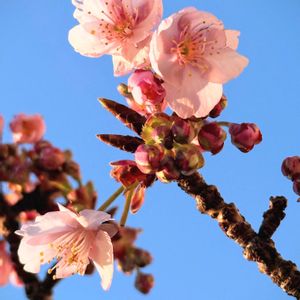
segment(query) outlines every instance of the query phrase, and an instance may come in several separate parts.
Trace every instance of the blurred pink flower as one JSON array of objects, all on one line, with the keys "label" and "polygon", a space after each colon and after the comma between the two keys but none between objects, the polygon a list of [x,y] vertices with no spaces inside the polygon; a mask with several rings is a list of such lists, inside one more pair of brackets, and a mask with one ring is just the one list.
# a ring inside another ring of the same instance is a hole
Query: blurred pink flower
[{"label": "blurred pink flower", "polygon": [[4,119],[2,115],[0,115],[0,138],[1,138],[3,134],[4,124]]},{"label": "blurred pink flower", "polygon": [[14,269],[9,255],[5,249],[6,245],[5,241],[1,240],[3,241],[0,241],[0,286],[4,286],[5,285],[10,281],[13,285],[18,287],[23,285],[23,284],[16,273]]},{"label": "blurred pink flower", "polygon": [[19,143],[35,143],[42,139],[42,138],[45,133],[46,128],[45,123],[41,115],[35,114],[37,115],[31,115],[19,114],[14,117],[15,118],[11,121],[10,126],[13,134],[13,138],[14,142]]},{"label": "blurred pink flower", "polygon": [[137,70],[128,78],[128,92],[132,93],[132,98],[127,98],[127,101],[130,107],[138,112],[143,115],[147,115],[159,112],[165,110],[167,104],[165,100],[166,92],[162,85],[162,81],[153,75],[155,74],[149,70]]},{"label": "blurred pink flower", "polygon": [[102,287],[106,290],[110,288],[113,274],[113,250],[111,238],[117,231],[116,224],[102,224],[112,219],[108,213],[86,209],[77,214],[60,205],[59,206],[60,211],[50,212],[36,218],[35,222],[23,225],[20,230],[15,232],[23,237],[18,252],[20,262],[24,264],[24,268],[27,272],[38,273],[41,265],[57,258],[58,261],[54,268],[49,270],[49,274],[56,269],[56,273],[54,278],[63,278],[76,273],[84,275],[86,268],[89,264],[91,259],[94,263],[96,268],[99,273],[102,280]]},{"label": "blurred pink flower", "polygon": [[72,1],[76,8],[74,15],[80,24],[71,29],[69,33],[69,41],[76,51],[83,55],[91,57],[99,57],[105,54],[109,54],[113,56],[114,70],[116,77],[130,72],[133,68],[143,67],[150,64],[148,56],[150,40],[153,28],[158,24],[162,16],[162,0],[141,0],[137,1],[133,0],[74,0]]},{"label": "blurred pink flower", "polygon": [[228,81],[239,75],[248,64],[248,59],[240,55],[235,51],[238,45],[238,40],[239,32],[231,30],[224,30],[223,23],[214,16],[208,13],[200,11],[192,7],[184,9],[177,13],[172,15],[161,23],[158,29],[153,35],[150,47],[150,59],[152,67],[156,73],[160,75],[165,82],[164,85],[167,91],[167,101],[171,108],[182,118],[187,118],[192,116],[201,117],[207,116],[214,107],[220,100],[222,96],[222,85]]}]

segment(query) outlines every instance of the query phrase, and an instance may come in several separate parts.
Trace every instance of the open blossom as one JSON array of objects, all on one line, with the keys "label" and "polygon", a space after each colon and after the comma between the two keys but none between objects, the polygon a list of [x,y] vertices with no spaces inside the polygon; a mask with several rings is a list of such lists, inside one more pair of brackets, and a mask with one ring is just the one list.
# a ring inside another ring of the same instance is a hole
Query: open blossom
[{"label": "open blossom", "polygon": [[150,47],[150,57],[152,68],[162,77],[167,93],[167,101],[171,108],[182,118],[187,118],[192,116],[201,117],[206,117],[222,97],[222,85],[240,74],[248,63],[248,59],[240,55],[235,51],[238,45],[238,40],[239,32],[231,30],[224,30],[223,23],[214,16],[208,13],[200,11],[191,7],[184,9],[177,13],[172,15],[161,23],[158,29],[153,35]]},{"label": "open blossom", "polygon": [[22,286],[22,283],[15,271],[9,255],[5,249],[6,245],[5,241],[1,240],[3,241],[0,241],[0,286],[4,286],[10,282],[15,286]]},{"label": "open blossom", "polygon": [[23,237],[21,241],[18,253],[20,261],[24,266],[25,271],[33,273],[39,273],[41,265],[50,261],[56,257],[58,263],[48,272],[51,273],[56,270],[54,278],[63,278],[76,273],[84,275],[85,271],[91,260],[94,264],[101,277],[103,289],[107,290],[111,284],[113,273],[113,250],[111,238],[117,231],[116,226],[112,224],[102,224],[112,219],[108,213],[86,209],[77,214],[60,205],[59,206],[60,211],[50,212],[36,218],[35,222],[23,225],[16,233]]},{"label": "open blossom", "polygon": [[113,56],[114,70],[116,75],[123,75],[135,68],[142,67],[149,64],[148,54],[149,52],[149,46],[153,28],[157,25],[161,18],[162,14],[162,0],[142,0],[138,1],[132,0],[74,0],[72,1],[76,8],[74,15],[80,24],[74,27],[69,33],[69,41],[76,51],[83,55],[91,57],[99,57],[105,54],[109,54]]},{"label": "open blossom", "polygon": [[41,115],[35,114],[37,115],[31,115],[19,114],[14,117],[15,118],[11,121],[10,126],[13,134],[13,138],[14,142],[19,143],[35,143],[42,139],[46,129],[45,123]]}]

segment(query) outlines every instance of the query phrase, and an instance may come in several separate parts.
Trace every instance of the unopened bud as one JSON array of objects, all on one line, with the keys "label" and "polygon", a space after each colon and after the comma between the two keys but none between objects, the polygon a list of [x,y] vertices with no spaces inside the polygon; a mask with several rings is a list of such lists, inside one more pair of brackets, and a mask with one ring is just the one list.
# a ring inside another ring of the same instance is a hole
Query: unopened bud
[{"label": "unopened bud", "polygon": [[40,166],[45,169],[50,170],[56,170],[60,168],[64,163],[65,162],[65,158],[64,154],[60,149],[53,147],[46,147],[41,150],[38,161]]},{"label": "unopened bud", "polygon": [[143,267],[147,266],[147,265],[151,264],[151,263],[153,259],[151,255],[148,251],[142,249],[136,248],[134,249],[135,261],[135,262],[137,266],[142,268]]},{"label": "unopened bud", "polygon": [[153,174],[159,170],[161,165],[161,161],[163,157],[163,150],[159,147],[158,146],[142,144],[137,149],[135,153],[135,161],[137,165],[141,172],[145,174]]},{"label": "unopened bud", "polygon": [[169,155],[167,155],[163,158],[162,165],[162,169],[158,172],[156,172],[156,175],[159,180],[164,183],[169,183],[176,180],[180,177],[180,172],[177,167],[175,161],[173,157]]},{"label": "unopened bud", "polygon": [[294,157],[289,157],[287,158],[283,161],[281,169],[284,176],[286,176],[292,180],[300,179],[300,157],[298,156],[292,156]]},{"label": "unopened bud", "polygon": [[148,294],[153,287],[154,285],[154,278],[152,274],[147,274],[140,272],[137,275],[135,282],[135,286],[140,292],[144,294]]},{"label": "unopened bud", "polygon": [[249,152],[253,149],[255,145],[259,144],[262,140],[262,135],[259,128],[255,124],[251,123],[244,123],[240,124],[231,124],[230,129],[229,127],[229,132],[231,135],[231,142],[241,151],[245,153]]},{"label": "unopened bud", "polygon": [[222,112],[226,107],[228,102],[226,97],[227,96],[223,95],[219,102],[213,109],[209,114],[209,117],[213,118],[217,118]]},{"label": "unopened bud", "polygon": [[209,151],[213,154],[215,154],[219,153],[222,149],[224,145],[224,142],[226,138],[226,133],[216,122],[212,122],[204,125],[199,132],[198,137],[199,143],[202,148],[207,151]]},{"label": "unopened bud", "polygon": [[203,167],[204,165],[204,159],[199,148],[199,146],[192,144],[185,145],[181,145],[177,144],[174,149],[175,149],[175,161],[176,165],[183,175],[187,175],[188,176],[194,173],[198,169]]},{"label": "unopened bud", "polygon": [[176,117],[173,124],[172,128],[172,132],[174,140],[178,143],[183,144],[187,144],[191,142],[195,137],[195,131],[194,129],[189,122],[177,117]]},{"label": "unopened bud", "polygon": [[293,182],[293,189],[296,194],[300,196],[300,179],[296,180]]}]

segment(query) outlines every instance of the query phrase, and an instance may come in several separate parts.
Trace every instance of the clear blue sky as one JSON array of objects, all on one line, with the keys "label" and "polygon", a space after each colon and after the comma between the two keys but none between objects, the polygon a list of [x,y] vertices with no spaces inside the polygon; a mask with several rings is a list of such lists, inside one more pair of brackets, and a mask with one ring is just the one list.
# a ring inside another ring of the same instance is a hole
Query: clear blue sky
[{"label": "clear blue sky", "polygon": [[[300,15],[300,0],[242,0],[187,0],[166,0],[164,16],[167,16],[187,5],[210,11],[224,21],[226,27],[241,30],[241,35],[239,51],[250,58],[250,65],[238,79],[229,83],[225,88],[230,104],[221,119],[238,122],[247,121],[258,123],[264,135],[264,142],[248,155],[240,153],[228,141],[223,152],[215,157],[206,154],[207,162],[203,172],[208,182],[218,185],[226,200],[235,202],[254,228],[258,228],[270,195],[286,195],[290,200],[286,219],[274,237],[278,248],[284,257],[300,263],[299,229],[300,225],[300,205],[292,191],[290,182],[281,176],[280,167],[283,157],[300,154],[299,121]],[[46,137],[60,147],[72,147],[76,160],[81,163],[85,180],[91,179],[95,182],[101,199],[105,199],[118,186],[109,176],[109,162],[130,156],[101,144],[95,137],[96,133],[128,133],[127,129],[100,107],[96,98],[101,96],[123,101],[116,91],[116,84],[123,79],[113,78],[110,57],[91,59],[83,57],[73,51],[67,40],[68,30],[77,22],[72,18],[73,8],[69,0],[10,0],[0,2],[0,82],[1,90],[0,111],[8,121],[17,112],[44,114],[48,128]],[[243,260],[241,249],[225,236],[214,221],[196,211],[194,201],[180,191],[175,185],[157,184],[147,192],[146,203],[138,215],[129,217],[129,225],[144,227],[144,232],[137,243],[154,254],[154,264],[147,269],[156,276],[156,286],[147,299],[151,300],[170,299],[249,300],[290,299],[265,276],[259,273],[256,265]],[[74,277],[61,282],[55,291],[55,300],[68,299],[138,300],[146,298],[134,290],[132,278],[116,272],[111,290],[107,294],[101,290],[98,275],[86,278]],[[0,299],[24,299],[23,291],[9,286],[0,290]]]}]

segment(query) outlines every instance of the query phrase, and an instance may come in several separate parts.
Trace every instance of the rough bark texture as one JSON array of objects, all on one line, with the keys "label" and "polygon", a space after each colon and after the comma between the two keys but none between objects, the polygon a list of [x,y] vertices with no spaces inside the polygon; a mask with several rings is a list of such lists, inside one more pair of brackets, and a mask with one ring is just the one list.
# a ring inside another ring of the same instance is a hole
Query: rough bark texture
[{"label": "rough bark texture", "polygon": [[188,177],[184,176],[178,180],[178,184],[181,189],[196,199],[198,210],[202,213],[208,215],[217,221],[220,227],[227,236],[232,239],[242,247],[244,256],[247,260],[257,262],[259,270],[270,277],[272,281],[284,290],[288,294],[295,297],[296,299],[300,299],[300,273],[294,263],[283,259],[276,249],[275,244],[270,238],[277,228],[284,216],[283,210],[285,209],[287,200],[283,197],[271,198],[270,208],[264,215],[264,220],[259,234],[255,232],[233,203],[227,204],[223,199],[215,186],[208,185],[198,173]]},{"label": "rough bark texture", "polygon": [[[23,281],[27,297],[31,300],[48,300],[52,299],[52,290],[54,286],[58,281],[56,280],[54,281],[48,273],[44,281],[40,281],[36,275],[28,273],[23,270],[23,266],[20,262],[17,253],[20,242],[20,237],[15,234],[15,231],[19,229],[19,224],[17,220],[18,210],[14,209],[6,204],[2,194],[0,192],[0,217],[5,218],[4,225],[8,234],[4,237],[9,244],[11,256],[11,259],[14,264],[15,269],[20,279]],[[20,201],[18,207],[23,205],[37,202],[42,200],[34,198],[38,194],[32,193],[29,194]]]}]

